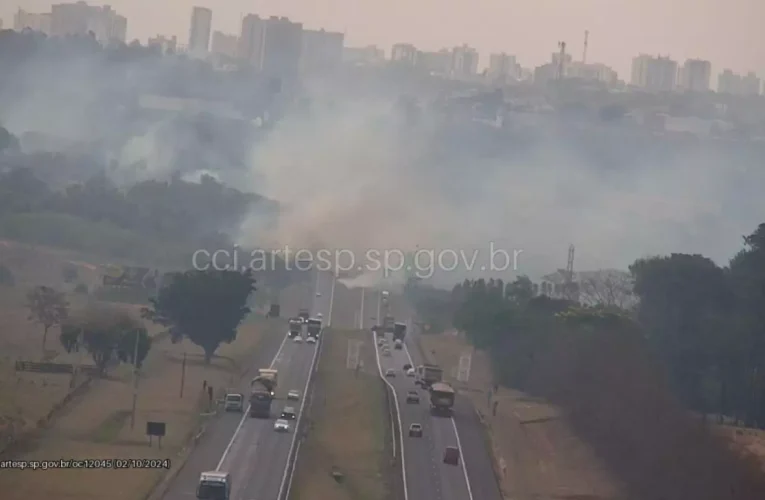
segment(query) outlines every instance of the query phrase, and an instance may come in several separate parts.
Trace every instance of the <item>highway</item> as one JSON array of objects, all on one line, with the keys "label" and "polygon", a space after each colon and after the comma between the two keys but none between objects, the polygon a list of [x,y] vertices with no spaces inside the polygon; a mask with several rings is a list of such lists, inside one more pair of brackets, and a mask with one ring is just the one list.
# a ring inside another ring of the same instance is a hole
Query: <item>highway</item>
[{"label": "highway", "polygon": [[[301,413],[309,375],[316,360],[317,349],[315,345],[287,340],[286,331],[283,338],[269,339],[253,361],[252,370],[242,382],[240,388],[245,394],[249,394],[249,381],[257,372],[258,368],[270,367],[279,370],[279,380],[276,395],[277,399],[272,404],[272,420],[252,418],[246,414],[228,413],[218,416],[200,440],[183,468],[174,479],[163,498],[167,500],[188,500],[196,497],[196,488],[201,472],[215,470],[230,472],[232,477],[232,489],[231,500],[255,500],[264,499],[279,500],[286,494],[291,480],[287,468],[290,451],[296,440],[294,429],[298,422],[294,422],[290,433],[278,433],[273,430],[274,419],[280,414],[284,406],[295,406]],[[314,273],[314,287],[306,286],[304,296],[300,298],[298,307],[310,307],[312,317],[323,313],[325,323],[329,321],[332,281],[332,276],[325,273]],[[300,390],[301,401],[286,401],[286,392],[294,389]],[[298,311],[286,310],[283,303],[282,316],[294,316]]]},{"label": "highway", "polygon": [[[463,459],[457,467],[443,463],[444,450],[449,446],[462,447],[452,418],[436,417],[430,415],[427,392],[414,385],[414,378],[405,376],[403,366],[408,363],[414,366],[423,364],[416,349],[412,350],[405,344],[404,349],[398,350],[392,348],[392,334],[385,334],[391,346],[390,356],[383,356],[378,347],[377,355],[382,373],[391,368],[396,372],[395,378],[386,378],[395,388],[400,414],[404,454],[405,480],[407,488],[407,497],[413,500],[425,499],[434,500],[474,500]],[[381,302],[379,294],[366,291],[364,305],[366,318],[384,316],[386,308]],[[409,438],[408,429],[411,423],[421,423],[424,435],[420,438]],[[406,404],[406,395],[409,390],[417,390],[420,396],[420,404]],[[396,321],[406,321],[402,313]]]}]

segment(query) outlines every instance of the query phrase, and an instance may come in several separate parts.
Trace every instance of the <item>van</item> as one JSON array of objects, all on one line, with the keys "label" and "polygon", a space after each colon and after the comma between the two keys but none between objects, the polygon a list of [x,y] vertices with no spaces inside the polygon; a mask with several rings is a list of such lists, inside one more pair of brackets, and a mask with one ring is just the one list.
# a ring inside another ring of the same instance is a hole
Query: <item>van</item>
[{"label": "van", "polygon": [[196,498],[200,500],[229,500],[231,491],[231,475],[227,472],[217,471],[201,472],[196,494]]},{"label": "van", "polygon": [[450,446],[445,449],[443,460],[444,463],[452,465],[459,465],[460,455],[460,450],[456,447]]}]

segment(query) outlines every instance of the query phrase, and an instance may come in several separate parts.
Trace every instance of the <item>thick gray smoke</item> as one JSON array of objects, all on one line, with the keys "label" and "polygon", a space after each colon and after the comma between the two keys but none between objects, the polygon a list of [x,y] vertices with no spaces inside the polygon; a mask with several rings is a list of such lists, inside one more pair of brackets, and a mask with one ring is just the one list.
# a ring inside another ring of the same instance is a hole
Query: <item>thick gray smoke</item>
[{"label": "thick gray smoke", "polygon": [[[419,273],[446,285],[470,276],[537,276],[565,267],[569,243],[576,246],[576,269],[624,268],[637,258],[652,254],[676,252],[702,253],[723,264],[741,247],[741,238],[762,222],[765,202],[757,191],[765,182],[765,174],[751,154],[723,146],[679,147],[673,156],[648,142],[639,147],[627,139],[622,147],[613,126],[595,124],[585,146],[552,119],[524,129],[526,140],[484,124],[447,125],[427,113],[417,125],[408,124],[395,112],[391,97],[374,97],[360,85],[352,99],[326,81],[312,99],[312,108],[289,111],[264,135],[208,118],[191,124],[179,113],[166,112],[129,121],[119,106],[101,109],[115,90],[129,84],[85,57],[58,67],[31,62],[16,72],[13,95],[0,95],[0,121],[17,135],[34,130],[78,142],[99,143],[116,166],[111,173],[121,183],[166,176],[180,168],[189,180],[198,178],[201,172],[211,173],[236,188],[256,192],[279,202],[283,208],[276,224],[253,212],[235,236],[242,246],[347,249],[357,257],[351,284],[370,284],[383,276],[365,256],[369,248],[394,254],[391,262],[399,267],[398,253],[420,251]],[[119,74],[137,73],[144,85],[149,72],[140,60]],[[189,94],[210,92],[199,80],[177,77],[172,81],[195,82]],[[246,85],[225,94],[232,100],[244,99],[253,89]],[[387,278],[401,283],[408,275],[400,270]],[[598,162],[598,150],[609,161]],[[491,250],[498,268],[492,271]]]}]

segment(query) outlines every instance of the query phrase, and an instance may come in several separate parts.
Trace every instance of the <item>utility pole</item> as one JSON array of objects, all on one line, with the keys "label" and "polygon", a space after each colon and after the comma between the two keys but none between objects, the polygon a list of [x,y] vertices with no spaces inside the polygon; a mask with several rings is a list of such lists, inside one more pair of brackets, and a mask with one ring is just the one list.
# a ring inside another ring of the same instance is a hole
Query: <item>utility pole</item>
[{"label": "utility pole", "polygon": [[180,385],[180,396],[181,400],[183,398],[185,382],[186,365],[187,355],[185,350],[183,354],[182,369]]},{"label": "utility pole", "polygon": [[365,307],[364,309],[365,297],[365,289],[363,286],[361,289],[361,303],[360,307],[359,324],[359,329],[362,330],[364,329],[364,313]]},{"label": "utility pole", "polygon": [[331,328],[332,317],[332,313],[336,283],[337,279],[337,271],[335,270],[332,276],[332,283],[330,297],[327,326]]},{"label": "utility pole", "polygon": [[377,325],[381,325],[381,318],[382,298],[382,291],[378,290],[377,314]]},{"label": "utility pole", "polygon": [[137,361],[140,333],[137,329],[135,332],[136,339],[134,349],[134,353],[133,388],[133,393],[131,415],[131,424],[130,426],[131,430],[134,429],[135,421],[136,408],[137,404],[138,388],[138,372]]}]

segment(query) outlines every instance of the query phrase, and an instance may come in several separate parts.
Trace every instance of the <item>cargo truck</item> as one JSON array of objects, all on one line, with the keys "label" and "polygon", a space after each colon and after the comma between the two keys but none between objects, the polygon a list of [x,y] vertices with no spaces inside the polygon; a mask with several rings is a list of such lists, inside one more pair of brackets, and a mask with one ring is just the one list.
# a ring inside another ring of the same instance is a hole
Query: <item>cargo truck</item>
[{"label": "cargo truck", "polygon": [[270,418],[271,403],[273,401],[278,380],[278,371],[273,369],[260,369],[259,374],[251,381],[250,406],[249,416],[256,418]]},{"label": "cargo truck", "polygon": [[435,416],[443,416],[447,417],[451,416],[452,408],[454,404],[456,392],[449,384],[442,382],[436,382],[431,385],[429,390],[431,414]]},{"label": "cargo truck", "polygon": [[312,337],[317,340],[322,330],[322,320],[315,318],[309,318],[307,324],[307,333],[308,337]]},{"label": "cargo truck", "polygon": [[302,333],[302,327],[303,323],[302,318],[296,317],[289,320],[289,328],[288,333],[290,338],[293,338]]},{"label": "cargo truck", "polygon": [[304,308],[301,308],[298,313],[298,317],[302,319],[305,322],[307,322],[310,316],[310,313],[308,309]]},{"label": "cargo truck", "polygon": [[423,388],[428,388],[433,384],[437,382],[441,382],[443,377],[443,371],[438,365],[425,363],[427,364],[418,366],[417,371],[417,381]]},{"label": "cargo truck", "polygon": [[403,341],[406,336],[407,330],[407,326],[405,323],[397,322],[394,326],[393,336],[394,340],[399,340]]},{"label": "cargo truck", "polygon": [[389,333],[394,333],[395,329],[395,321],[394,317],[390,315],[386,315],[383,320],[383,328],[384,332]]}]

